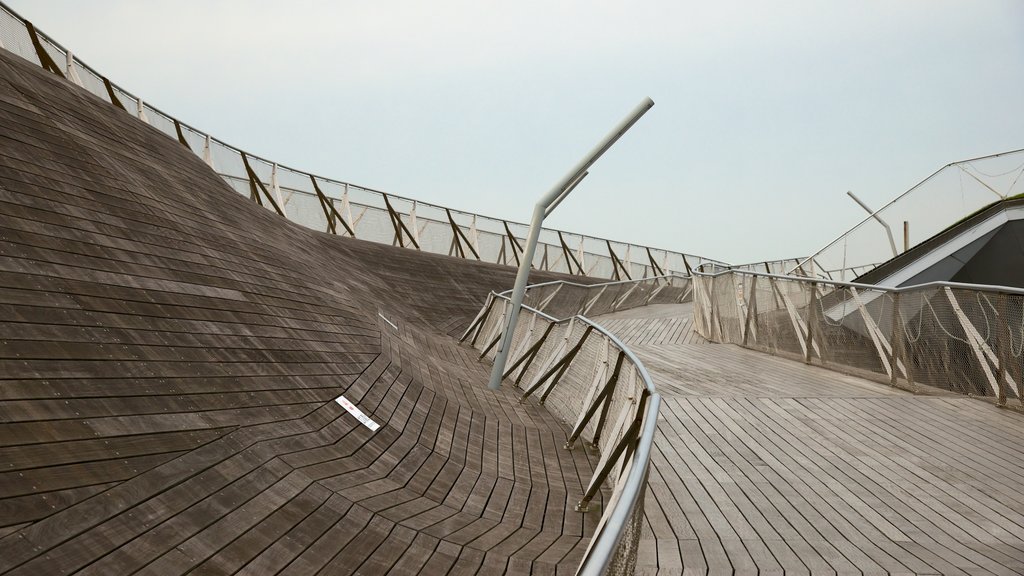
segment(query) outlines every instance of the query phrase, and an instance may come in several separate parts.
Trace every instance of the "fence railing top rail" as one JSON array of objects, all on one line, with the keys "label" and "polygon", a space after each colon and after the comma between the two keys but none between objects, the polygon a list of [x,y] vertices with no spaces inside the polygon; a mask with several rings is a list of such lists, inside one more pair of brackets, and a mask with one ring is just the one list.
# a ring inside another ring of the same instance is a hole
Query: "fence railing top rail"
[{"label": "fence railing top rail", "polygon": [[[320,182],[341,186],[346,186],[374,194],[443,211],[447,210],[458,215],[471,216],[497,222],[503,222],[513,226],[528,227],[526,223],[444,206],[358,184],[319,175],[268,159],[245,151],[187,123],[162,110],[146,100],[144,109],[161,116],[168,121],[177,124],[182,130],[209,140],[211,144],[215,144],[235,154],[245,154],[249,160],[268,165],[276,165],[278,170],[290,172],[307,177],[311,176]],[[598,237],[580,233],[546,227],[545,231],[570,235],[585,240],[603,242],[611,242],[618,245],[632,246],[669,254],[680,254],[710,262],[720,262],[711,258],[669,249],[643,245],[632,242]],[[94,76],[109,82],[112,90],[134,100],[142,102],[142,98],[112,80],[109,80],[97,70],[74,55],[74,65]],[[67,56],[69,49],[37,27],[33,26],[39,38]],[[23,23],[29,21],[0,0],[0,10]],[[221,174],[221,177],[245,179],[243,174]]]},{"label": "fence railing top rail", "polygon": [[988,285],[942,281],[936,281],[920,284],[895,287],[849,282],[799,276],[774,274],[744,270],[726,270],[713,273],[695,271],[694,276],[716,277],[731,273],[770,278],[788,281],[796,281],[848,288],[866,289],[894,293],[903,293],[923,290],[931,288],[942,288],[946,287],[957,289],[1024,295],[1024,289],[1015,287],[996,285]]},{"label": "fence railing top rail", "polygon": [[[617,506],[611,510],[610,515],[604,525],[619,528],[614,530],[603,530],[596,538],[588,554],[581,564],[577,574],[596,575],[604,573],[624,535],[624,527],[637,505],[645,487],[660,406],[661,398],[646,367],[633,351],[614,335],[601,325],[579,314],[567,318],[559,319],[524,304],[523,309],[556,324],[568,323],[574,319],[591,327],[607,338],[612,345],[621,351],[636,369],[649,395],[643,419],[643,423],[633,456],[634,464],[623,482]],[[508,295],[491,291],[491,297],[512,301]],[[562,281],[555,281],[544,285],[555,284]]]},{"label": "fence railing top rail", "polygon": [[[563,324],[574,320],[582,322],[592,327],[606,337],[617,348],[625,354],[627,358],[636,366],[648,391],[653,394],[656,392],[653,382],[642,362],[629,347],[619,340],[615,335],[599,324],[580,314],[560,319],[523,303],[522,308],[543,318],[555,324]],[[491,291],[491,296],[511,301],[510,297],[505,293],[499,293]],[[547,285],[554,284],[561,281],[543,284]]]},{"label": "fence railing top rail", "polygon": [[[632,466],[623,484],[624,488],[619,503],[626,501],[626,505],[615,506],[605,525],[624,527],[638,504],[640,494],[646,482],[653,442],[657,427],[657,415],[660,409],[661,396],[653,393],[648,399],[647,410],[634,456],[635,461],[641,464],[637,466]],[[624,536],[624,529],[617,529],[611,535],[607,529],[597,536],[590,553],[581,564],[577,574],[592,576],[596,576],[605,572]],[[626,498],[628,489],[630,496]]]},{"label": "fence railing top rail", "polygon": [[[617,285],[631,284],[671,278],[679,278],[683,279],[690,278],[688,275],[679,273],[670,273],[657,276],[651,276],[644,278],[623,280],[586,284],[565,280],[557,280],[528,285],[527,290],[562,284],[561,285],[573,286],[585,288],[598,288]],[[509,289],[500,293],[494,293],[494,294],[505,297],[513,290]]]},{"label": "fence railing top rail", "polygon": [[887,210],[899,204],[902,200],[915,192],[931,180],[951,167],[968,165],[974,162],[993,159],[1024,152],[1024,148],[1021,148],[1002,152],[953,161],[939,168],[917,183],[865,217],[852,227],[841,234],[823,247],[812,254],[802,259],[793,269],[801,268],[809,264],[832,247],[837,245],[854,232],[875,219],[878,214],[885,214]]}]

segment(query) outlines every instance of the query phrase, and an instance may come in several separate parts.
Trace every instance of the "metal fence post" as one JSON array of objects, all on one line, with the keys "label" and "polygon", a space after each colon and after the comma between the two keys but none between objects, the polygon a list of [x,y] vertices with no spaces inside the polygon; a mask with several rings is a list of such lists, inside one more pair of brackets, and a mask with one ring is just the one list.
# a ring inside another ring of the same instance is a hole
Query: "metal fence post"
[{"label": "metal fence post", "polygon": [[997,297],[997,336],[994,343],[996,350],[998,360],[997,389],[997,402],[1001,406],[1006,404],[1007,370],[1009,360],[1012,356],[1007,342],[1008,330],[1006,315],[1007,303],[1006,293],[1000,293]]},{"label": "metal fence post", "polygon": [[[904,345],[904,331],[900,309],[900,292],[895,292],[892,297],[893,305],[891,337],[892,344],[891,349],[890,365],[891,369],[890,380],[890,385],[896,387],[899,369],[898,371],[901,356],[905,356]],[[906,366],[908,361],[905,357],[901,359]]]},{"label": "metal fence post", "polygon": [[813,332],[816,321],[817,295],[816,286],[817,282],[810,282],[810,289],[811,292],[808,312],[807,329],[805,351],[805,363],[810,364],[812,360],[813,346]]}]

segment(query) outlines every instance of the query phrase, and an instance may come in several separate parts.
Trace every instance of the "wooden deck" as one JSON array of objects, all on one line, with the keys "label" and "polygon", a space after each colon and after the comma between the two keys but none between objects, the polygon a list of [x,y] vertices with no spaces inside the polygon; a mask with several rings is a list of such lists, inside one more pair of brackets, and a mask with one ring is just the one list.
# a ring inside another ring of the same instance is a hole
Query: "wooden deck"
[{"label": "wooden deck", "polygon": [[[513,269],[334,237],[293,225],[238,195],[189,150],[126,113],[0,50],[0,574],[378,574],[571,573],[598,519],[572,510],[595,466],[592,453],[562,450],[566,427],[537,405],[516,403],[512,391],[484,391],[487,373],[474,354],[448,338],[471,320],[487,291],[512,285]],[[651,472],[640,558],[641,573],[1024,573],[1024,418],[963,397],[915,397],[871,383],[733,347],[706,344],[693,335],[686,308],[650,307],[603,319],[640,353],[666,397]],[[335,402],[343,394],[382,427],[371,432]]]},{"label": "wooden deck", "polygon": [[[515,269],[337,237],[296,226],[238,194],[180,143],[40,68],[0,50],[0,574],[37,575],[82,574],[380,574],[573,573],[599,517],[573,511],[592,473],[595,455],[562,449],[567,427],[539,406],[519,403],[512,391],[486,391],[487,371],[472,352],[445,335],[465,328],[490,290],[512,285]],[[381,426],[372,432],[334,401],[342,394]]]},{"label": "wooden deck", "polygon": [[[639,309],[595,318],[605,326],[627,326],[620,335],[644,361],[664,399],[651,470],[638,572],[651,574],[1024,574],[1024,416],[961,396],[916,396],[870,382],[729,345],[693,344],[694,338],[678,328],[690,323],[690,304]],[[645,329],[637,322],[647,315]]]}]

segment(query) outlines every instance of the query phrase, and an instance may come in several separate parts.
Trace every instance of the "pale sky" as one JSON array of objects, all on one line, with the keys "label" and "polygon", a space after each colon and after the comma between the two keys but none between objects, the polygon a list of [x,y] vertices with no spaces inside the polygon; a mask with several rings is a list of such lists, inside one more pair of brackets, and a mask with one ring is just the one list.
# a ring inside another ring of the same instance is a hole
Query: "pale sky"
[{"label": "pale sky", "polygon": [[546,222],[550,226],[617,240],[706,255],[736,263],[810,254],[865,216],[844,193],[849,189],[876,208],[948,162],[1024,147],[1024,1],[586,2],[383,1],[95,0],[5,0],[10,6],[120,86],[166,112],[237,147],[288,166],[437,204],[526,223],[535,201],[645,95],[657,105],[591,170],[591,174]]}]

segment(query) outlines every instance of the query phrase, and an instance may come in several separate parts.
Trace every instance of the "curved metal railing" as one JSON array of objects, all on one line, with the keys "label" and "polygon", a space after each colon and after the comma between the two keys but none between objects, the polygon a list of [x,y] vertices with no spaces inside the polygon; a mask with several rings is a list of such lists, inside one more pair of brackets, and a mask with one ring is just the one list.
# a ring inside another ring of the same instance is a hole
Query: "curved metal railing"
[{"label": "curved metal railing", "polygon": [[[535,284],[527,287],[524,303],[547,313],[563,317],[574,315],[596,316],[652,304],[662,304],[686,302],[692,300],[692,288],[689,276],[675,273],[634,280],[625,280],[591,284],[585,284],[562,280]],[[510,294],[509,290],[501,293],[504,297]]]},{"label": "curved metal railing", "polygon": [[[601,453],[594,473],[577,506],[578,511],[587,511],[607,480],[613,487],[601,518],[578,570],[578,574],[631,574],[635,565],[641,526],[647,474],[661,399],[644,365],[629,348],[603,327],[578,313],[562,319],[525,304],[511,344],[511,363],[503,377],[523,392],[522,401],[534,395],[552,414],[573,426],[564,447],[571,450],[582,439]],[[460,339],[481,350],[480,359],[492,356],[511,302],[509,295],[490,292],[485,305]],[[585,287],[571,282],[555,282],[531,287],[543,291],[555,285]]]},{"label": "curved metal railing", "polygon": [[[37,29],[0,1],[0,46],[72,82],[165,133],[205,160],[233,189],[283,216],[312,229],[431,252],[484,261],[518,266],[528,229],[526,224],[460,211],[291,168],[243,151],[163,112],[117,85],[77,58],[70,51]],[[714,259],[551,229],[543,229],[533,264],[536,269],[604,278],[631,278],[684,270]]]},{"label": "curved metal railing", "polygon": [[855,278],[928,239],[972,213],[998,201],[1024,193],[1024,148],[953,162],[942,167],[865,218],[824,247],[788,269],[788,273],[843,281]]},{"label": "curved metal railing", "polygon": [[[660,408],[661,396],[657,392],[652,380],[643,364],[632,351],[607,330],[581,316],[579,318],[597,329],[627,356],[640,373],[649,397],[647,410],[644,414],[631,465],[625,478],[615,484],[620,494],[615,506],[610,507],[602,517],[601,524],[592,539],[592,543],[579,568],[578,574],[590,576],[606,573],[631,573],[635,562],[643,512],[643,499],[645,495],[651,452],[657,427],[657,419]],[[601,530],[609,526],[627,528],[623,529]],[[623,540],[628,536],[633,539],[625,546]]]},{"label": "curved metal railing", "polygon": [[712,341],[731,343],[916,390],[938,389],[974,396],[988,397],[1003,405],[1012,397],[1024,409],[1024,290],[1010,287],[939,282],[898,288],[734,270],[713,274],[694,273],[694,327],[700,335]]}]

